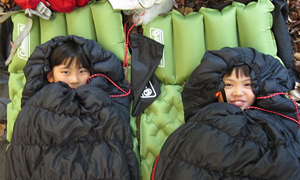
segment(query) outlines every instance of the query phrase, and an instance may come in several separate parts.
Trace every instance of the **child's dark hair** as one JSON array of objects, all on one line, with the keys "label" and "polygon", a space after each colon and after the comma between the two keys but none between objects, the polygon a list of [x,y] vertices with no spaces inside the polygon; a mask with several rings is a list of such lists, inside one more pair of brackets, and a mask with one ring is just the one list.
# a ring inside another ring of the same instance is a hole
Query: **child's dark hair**
[{"label": "child's dark hair", "polygon": [[[65,64],[66,64],[68,68],[75,58],[76,56],[77,58],[77,65],[83,65],[81,66],[87,69],[90,69],[90,65],[84,52],[81,46],[75,42],[73,41],[69,41],[67,42],[66,42],[54,49],[51,55],[50,60],[50,68],[53,69],[53,67],[58,65]],[[65,61],[69,58],[71,58],[71,60],[69,62]]]},{"label": "child's dark hair", "polygon": [[251,70],[249,66],[245,64],[244,65],[236,66],[229,69],[228,69],[224,75],[225,77],[227,76],[231,76],[232,73],[235,68],[235,70],[237,79],[238,77],[239,79],[239,74],[246,76],[244,77],[249,77],[250,75]]}]

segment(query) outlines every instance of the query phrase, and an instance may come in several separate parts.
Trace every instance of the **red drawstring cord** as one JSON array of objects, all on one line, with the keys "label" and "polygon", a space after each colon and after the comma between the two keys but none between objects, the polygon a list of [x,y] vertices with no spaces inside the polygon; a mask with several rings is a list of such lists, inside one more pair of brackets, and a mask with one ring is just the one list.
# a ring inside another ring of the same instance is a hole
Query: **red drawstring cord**
[{"label": "red drawstring cord", "polygon": [[125,50],[123,64],[123,69],[126,65],[128,70],[128,62],[131,57],[131,56],[127,58],[128,48],[128,44],[131,48],[130,40],[129,42],[129,37],[130,33],[133,28],[139,21],[142,15],[143,16],[145,13],[145,11],[144,11],[134,24],[131,26],[127,33],[126,32],[127,28],[127,24],[125,22],[124,26],[125,42]]},{"label": "red drawstring cord", "polygon": [[249,108],[261,110],[267,112],[276,114],[291,120],[295,122],[300,126],[300,122],[299,111],[298,107],[296,103],[289,94],[282,92],[277,92],[279,93],[275,93],[271,95],[259,97],[256,98],[259,99],[265,99],[273,97],[279,95],[285,95],[289,97],[292,101],[294,104],[296,111],[297,116],[297,120],[293,118],[277,112],[261,108],[253,106],[248,107],[247,109],[251,109]]},{"label": "red drawstring cord", "polygon": [[97,76],[102,76],[109,80],[112,84],[124,93],[125,94],[119,95],[110,95],[110,97],[123,97],[129,95],[131,93],[131,89],[130,88],[128,92],[127,92],[120,87],[114,82],[110,78],[103,74],[95,74],[91,76],[90,76],[88,80],[88,83],[90,79]]},{"label": "red drawstring cord", "polygon": [[127,96],[131,93],[131,89],[128,77],[129,69],[129,64],[128,62],[130,58],[131,60],[131,56],[127,58],[128,52],[128,44],[131,47],[129,39],[129,35],[134,26],[137,24],[141,17],[142,16],[146,13],[144,11],[139,18],[137,20],[130,28],[126,34],[127,26],[126,22],[124,25],[125,45],[125,49],[123,63],[123,69],[126,65],[126,80],[129,85],[129,89],[128,92],[127,92],[120,87],[114,82],[110,78],[103,74],[95,74],[89,77],[87,82],[89,82],[90,79],[97,76],[102,76],[109,80],[112,84],[124,93],[125,94],[119,95],[110,95],[110,97],[122,97]]},{"label": "red drawstring cord", "polygon": [[[131,57],[131,56],[127,58],[128,50],[128,44],[129,42],[126,31],[127,29],[127,25],[125,22],[124,27],[124,33],[125,39],[124,37],[125,41],[125,49],[123,63],[123,69],[126,65],[126,79],[129,84],[128,74],[129,72],[128,68],[129,64],[128,62]],[[127,32],[129,32],[132,30],[130,29],[131,30]]]},{"label": "red drawstring cord", "polygon": [[152,179],[153,180],[155,179],[155,173],[157,164],[160,157],[160,154],[159,154],[156,159],[154,165],[152,173],[151,177],[152,176],[151,180]]}]

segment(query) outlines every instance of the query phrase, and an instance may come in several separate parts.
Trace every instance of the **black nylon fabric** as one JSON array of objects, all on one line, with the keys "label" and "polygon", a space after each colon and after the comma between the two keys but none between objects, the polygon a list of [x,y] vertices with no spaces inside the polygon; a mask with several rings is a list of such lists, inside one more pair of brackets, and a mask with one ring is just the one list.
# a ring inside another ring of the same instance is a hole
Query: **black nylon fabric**
[{"label": "black nylon fabric", "polygon": [[161,44],[145,36],[137,34],[130,34],[130,40],[132,47],[132,65],[131,69],[132,75],[131,82],[133,102],[132,116],[136,116],[143,112],[159,95],[161,91],[160,90],[160,84],[154,73],[156,69],[162,58],[164,45]]},{"label": "black nylon fabric", "polygon": [[293,63],[294,56],[293,53],[292,40],[290,35],[288,31],[287,24],[286,24],[288,17],[289,14],[288,9],[288,5],[286,1],[284,0],[275,0],[271,1],[273,2],[275,8],[273,12],[272,11],[273,17],[273,21],[274,21],[273,25],[272,30],[274,34],[277,46],[278,51],[277,55],[281,58],[284,64],[288,70],[290,75],[294,81],[298,82],[299,80],[299,76]]},{"label": "black nylon fabric", "polygon": [[[9,143],[6,138],[6,132],[8,131],[5,131],[3,135],[0,138],[0,180],[5,180],[5,169],[6,151],[6,147],[7,147]],[[7,104],[11,102],[9,99],[2,97],[0,97],[0,124],[7,124]]]},{"label": "black nylon fabric", "polygon": [[[186,119],[187,123],[181,126],[170,135],[162,147],[159,157],[154,165],[152,179],[174,180],[179,179],[215,180],[219,179],[234,180],[266,179],[279,180],[291,180],[300,179],[300,147],[297,135],[299,124],[276,114],[254,109],[241,110],[238,106],[227,103],[218,103],[215,94],[225,87],[222,78],[228,68],[243,64],[249,65],[252,69],[250,73],[253,83],[253,90],[256,97],[270,95],[277,92],[286,92],[294,87],[286,69],[276,59],[269,55],[265,55],[252,48],[230,48],[226,47],[218,51],[210,51],[206,52],[200,64],[193,72],[190,79],[185,85],[182,94]],[[267,99],[257,100],[254,106],[278,112],[291,117],[297,119],[295,107],[292,101],[280,95]]]},{"label": "black nylon fabric", "polygon": [[10,51],[11,50],[10,43],[12,39],[13,24],[11,20],[11,18],[9,18],[1,24],[0,25],[0,97],[3,97],[8,99],[9,97],[8,83],[9,77],[8,67],[6,66],[5,65],[5,60],[9,57]]},{"label": "black nylon fabric", "polygon": [[[124,71],[121,65],[120,61],[112,52],[105,50],[95,41],[91,40],[87,40],[73,35],[63,36],[56,37],[46,43],[37,46],[34,52],[29,59],[27,63],[26,67],[24,67],[24,72],[26,79],[26,83],[22,95],[22,105],[36,92],[49,83],[45,77],[50,70],[49,59],[52,53],[53,49],[59,46],[66,41],[72,40],[81,45],[87,57],[90,61],[91,66],[90,70],[91,74],[104,74],[107,76],[125,91],[128,92],[129,86],[125,79]],[[105,91],[110,95],[120,95],[125,94],[110,83],[105,77],[98,77],[91,80],[98,84]],[[127,107],[129,110],[129,102],[130,100],[128,96],[124,96],[126,97],[112,98],[120,108],[126,117],[129,117],[129,111],[127,111]],[[126,107],[125,111],[122,107]]]},{"label": "black nylon fabric", "polygon": [[6,174],[6,179],[122,179],[126,180],[139,179],[139,166],[133,148],[132,137],[129,124],[129,97],[111,98],[109,94],[123,94],[103,77],[92,78],[90,83],[73,90],[66,84],[62,82],[48,84],[45,75],[50,71],[49,64],[49,57],[53,49],[65,41],[73,40],[82,46],[91,64],[90,74],[103,73],[128,92],[128,85],[125,80],[122,66],[117,57],[112,53],[103,49],[96,41],[90,40],[75,36],[66,36],[55,38],[37,47],[29,59],[24,69],[26,80],[22,100],[22,108],[15,123],[14,130],[10,145],[7,151]]}]

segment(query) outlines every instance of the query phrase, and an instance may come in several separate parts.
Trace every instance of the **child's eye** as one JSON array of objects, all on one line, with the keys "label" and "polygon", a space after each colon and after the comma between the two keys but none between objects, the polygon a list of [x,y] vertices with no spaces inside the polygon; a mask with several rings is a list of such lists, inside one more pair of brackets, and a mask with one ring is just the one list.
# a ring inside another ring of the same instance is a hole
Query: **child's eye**
[{"label": "child's eye", "polygon": [[86,69],[82,69],[81,68],[80,73],[83,73],[90,72]]},{"label": "child's eye", "polygon": [[250,83],[245,84],[246,87],[252,87],[252,84]]},{"label": "child's eye", "polygon": [[223,88],[229,89],[227,88],[232,88],[233,85],[228,83],[225,83],[225,87]]},{"label": "child's eye", "polygon": [[62,71],[63,74],[69,74],[69,71]]}]

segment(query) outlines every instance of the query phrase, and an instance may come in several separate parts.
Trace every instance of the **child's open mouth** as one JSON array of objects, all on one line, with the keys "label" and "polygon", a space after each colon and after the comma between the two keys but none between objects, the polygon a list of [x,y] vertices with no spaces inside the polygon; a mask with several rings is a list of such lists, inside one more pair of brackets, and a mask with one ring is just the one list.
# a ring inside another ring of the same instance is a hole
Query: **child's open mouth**
[{"label": "child's open mouth", "polygon": [[235,105],[239,107],[243,106],[245,102],[246,101],[239,100],[235,100],[237,101],[230,101],[230,103]]}]

